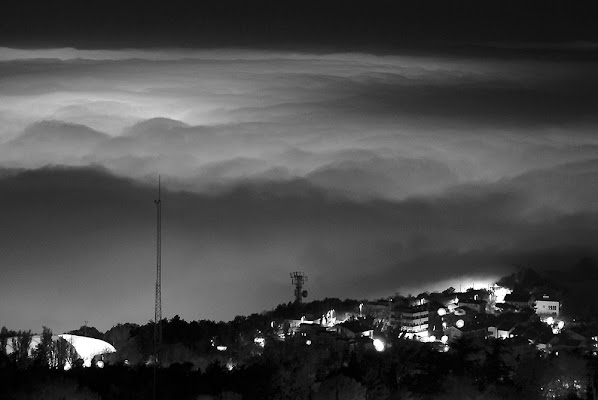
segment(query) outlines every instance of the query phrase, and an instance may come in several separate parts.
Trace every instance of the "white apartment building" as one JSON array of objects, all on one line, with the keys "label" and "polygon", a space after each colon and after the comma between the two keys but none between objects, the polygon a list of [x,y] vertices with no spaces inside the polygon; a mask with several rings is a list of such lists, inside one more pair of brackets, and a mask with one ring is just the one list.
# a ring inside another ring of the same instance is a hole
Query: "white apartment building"
[{"label": "white apartment building", "polygon": [[559,301],[552,299],[547,295],[542,295],[540,299],[536,299],[534,308],[537,314],[539,315],[560,316],[560,305]]}]

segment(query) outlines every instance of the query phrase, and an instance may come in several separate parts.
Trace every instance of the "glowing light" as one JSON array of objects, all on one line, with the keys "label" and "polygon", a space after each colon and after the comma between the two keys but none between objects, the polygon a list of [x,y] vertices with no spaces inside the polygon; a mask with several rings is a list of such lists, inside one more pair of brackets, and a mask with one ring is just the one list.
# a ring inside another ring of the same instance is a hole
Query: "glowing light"
[{"label": "glowing light", "polygon": [[447,352],[449,351],[450,347],[447,345],[444,346],[444,351]]},{"label": "glowing light", "polygon": [[116,349],[110,344],[102,340],[75,335],[66,334],[62,334],[57,336],[59,336],[71,344],[84,361],[84,367],[91,367],[91,362],[94,356],[103,354],[116,352]]},{"label": "glowing light", "polygon": [[441,342],[445,344],[447,343],[449,338],[448,337],[447,335],[443,335],[441,338]]},{"label": "glowing light", "polygon": [[439,308],[437,312],[439,316],[443,316],[447,314],[446,309],[442,308]]},{"label": "glowing light", "polygon": [[96,366],[99,368],[103,368],[104,366],[104,362],[102,360],[98,360],[100,361],[97,361]]},{"label": "glowing light", "polygon": [[71,369],[72,367],[71,363],[70,362],[66,362],[64,366],[64,370],[67,371]]},{"label": "glowing light", "polygon": [[496,303],[504,303],[506,294],[511,294],[512,292],[511,290],[503,287],[498,286],[494,288],[494,294],[496,301]]},{"label": "glowing light", "polygon": [[545,322],[549,325],[552,325],[554,322],[554,318],[552,317],[548,317]]},{"label": "glowing light", "polygon": [[308,345],[308,346],[312,344],[312,341],[308,339],[307,341],[306,339],[306,345]]},{"label": "glowing light", "polygon": [[461,319],[459,319],[456,323],[456,327],[459,328],[463,328],[464,326],[464,321]]},{"label": "glowing light", "polygon": [[559,321],[558,323],[558,327],[559,329],[563,329],[565,324],[564,321]]},{"label": "glowing light", "polygon": [[432,334],[429,338],[429,341],[433,342],[436,341],[436,337],[433,335]]},{"label": "glowing light", "polygon": [[261,347],[265,347],[265,338],[261,337],[256,337],[253,342]]},{"label": "glowing light", "polygon": [[227,346],[218,346],[215,348],[219,351],[225,351],[227,350]]},{"label": "glowing light", "polygon": [[375,347],[376,351],[381,352],[385,350],[385,344],[382,340],[378,339],[374,339],[373,341],[374,349]]},{"label": "glowing light", "polygon": [[553,328],[552,331],[553,335],[554,333],[555,335],[560,333],[559,329],[557,328]]}]

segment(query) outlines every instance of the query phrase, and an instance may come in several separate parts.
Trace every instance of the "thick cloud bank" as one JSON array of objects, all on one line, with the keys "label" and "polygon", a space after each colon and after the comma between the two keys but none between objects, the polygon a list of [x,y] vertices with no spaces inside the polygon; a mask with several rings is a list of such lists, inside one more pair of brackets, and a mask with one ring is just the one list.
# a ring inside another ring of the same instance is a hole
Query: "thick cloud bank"
[{"label": "thick cloud bank", "polygon": [[[537,177],[524,176],[436,197],[397,201],[352,201],[318,188],[304,180],[281,183],[249,183],[214,194],[164,191],[163,294],[166,315],[177,313],[187,318],[225,318],[267,309],[293,296],[287,272],[299,269],[307,271],[311,278],[308,288],[313,296],[367,297],[387,294],[404,287],[420,287],[446,281],[490,281],[508,272],[513,264],[529,263],[556,268],[550,258],[559,253],[562,261],[574,261],[581,255],[594,255],[598,216],[596,210],[582,210],[573,204],[570,212],[545,212],[520,186],[541,187],[542,173]],[[154,271],[154,203],[155,189],[93,169],[46,168],[32,171],[4,171],[0,184],[2,209],[7,210],[0,233],[4,249],[3,268],[7,277],[0,285],[4,300],[0,306],[1,315],[22,326],[37,321],[64,328],[85,319],[104,328],[118,321],[144,321],[151,317]],[[560,178],[562,183],[573,180],[596,190],[596,183],[573,166]],[[598,160],[583,169],[598,169]]]},{"label": "thick cloud bank", "polygon": [[598,145],[596,112],[598,82],[595,61],[421,56],[376,56],[358,53],[321,55],[262,51],[142,51],[16,50],[0,50],[0,205],[8,212],[0,232],[9,279],[1,283],[0,313],[16,326],[36,328],[40,319],[55,330],[67,329],[86,320],[103,327],[124,320],[143,322],[152,316],[154,213],[152,202],[157,173],[161,173],[167,190],[164,199],[164,314],[177,313],[187,318],[227,318],[272,307],[292,297],[288,271],[308,271],[312,296],[371,297],[428,285],[431,275],[438,282],[453,279],[493,279],[508,271],[513,264],[527,263],[542,267],[596,253]]}]

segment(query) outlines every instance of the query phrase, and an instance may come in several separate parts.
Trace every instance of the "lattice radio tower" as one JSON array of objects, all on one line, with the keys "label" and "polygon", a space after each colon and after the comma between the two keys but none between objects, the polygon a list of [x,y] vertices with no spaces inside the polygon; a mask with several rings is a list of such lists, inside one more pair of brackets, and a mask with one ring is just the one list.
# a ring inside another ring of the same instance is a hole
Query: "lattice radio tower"
[{"label": "lattice radio tower", "polygon": [[303,285],[308,279],[307,275],[303,272],[296,271],[289,274],[291,278],[293,286],[295,284],[295,292],[294,290],[295,298],[295,303],[301,303],[303,298],[308,296],[307,290],[303,290]]},{"label": "lattice radio tower", "polygon": [[154,355],[155,359],[154,362],[158,362],[158,351],[162,338],[162,332],[161,321],[162,317],[161,302],[161,183],[159,175],[158,190],[158,198],[153,202],[156,204],[157,218],[157,236],[156,271],[155,302],[154,333]]}]

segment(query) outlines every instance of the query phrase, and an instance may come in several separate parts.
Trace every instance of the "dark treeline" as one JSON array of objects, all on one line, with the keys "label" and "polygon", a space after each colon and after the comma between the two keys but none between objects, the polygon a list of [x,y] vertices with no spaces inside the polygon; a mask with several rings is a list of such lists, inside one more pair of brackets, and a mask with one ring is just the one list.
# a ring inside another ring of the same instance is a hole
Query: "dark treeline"
[{"label": "dark treeline", "polygon": [[[157,399],[196,399],[200,394],[241,399],[411,399],[459,399],[470,398],[499,399],[594,399],[598,374],[598,363],[595,357],[572,353],[562,353],[558,355],[542,355],[532,346],[522,346],[514,340],[485,341],[480,339],[465,337],[456,341],[448,352],[439,352],[430,344],[393,338],[385,352],[377,352],[371,349],[348,346],[341,342],[314,342],[309,347],[301,336],[295,336],[283,341],[268,341],[260,354],[254,354],[241,363],[236,364],[214,360],[204,368],[197,369],[189,362],[173,363],[167,368],[157,368]],[[126,366],[121,363],[106,366],[102,369],[76,367],[68,371],[46,368],[33,364],[26,368],[5,361],[1,370],[0,399],[147,399],[152,397],[153,367],[144,365]]]}]

